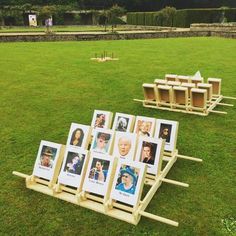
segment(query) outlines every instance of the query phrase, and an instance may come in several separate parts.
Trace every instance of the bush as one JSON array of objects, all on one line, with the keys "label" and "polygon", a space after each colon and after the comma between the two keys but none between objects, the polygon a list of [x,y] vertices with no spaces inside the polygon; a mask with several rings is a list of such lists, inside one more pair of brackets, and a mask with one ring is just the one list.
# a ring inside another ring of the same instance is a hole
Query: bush
[{"label": "bush", "polygon": [[227,22],[236,22],[236,8],[232,8],[206,9],[192,9],[176,10],[170,7],[167,7],[157,12],[145,12],[147,13],[139,12],[133,12],[127,14],[127,24],[140,25],[153,25],[166,26],[185,27],[189,27],[193,23],[221,23],[223,18],[222,17],[223,15]]}]

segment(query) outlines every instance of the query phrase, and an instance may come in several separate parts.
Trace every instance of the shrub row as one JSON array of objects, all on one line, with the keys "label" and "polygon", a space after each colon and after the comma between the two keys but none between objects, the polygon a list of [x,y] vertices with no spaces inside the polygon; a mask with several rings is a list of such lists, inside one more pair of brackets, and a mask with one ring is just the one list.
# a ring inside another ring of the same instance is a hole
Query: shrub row
[{"label": "shrub row", "polygon": [[127,13],[127,24],[136,25],[148,25],[153,26],[157,25],[162,26],[189,27],[193,23],[215,23],[222,22],[223,18],[224,18],[229,22],[236,22],[236,8],[228,9],[224,9],[221,8],[217,9],[193,9],[177,10],[174,15],[172,21],[167,20],[163,19],[159,13],[160,12],[137,12]]}]

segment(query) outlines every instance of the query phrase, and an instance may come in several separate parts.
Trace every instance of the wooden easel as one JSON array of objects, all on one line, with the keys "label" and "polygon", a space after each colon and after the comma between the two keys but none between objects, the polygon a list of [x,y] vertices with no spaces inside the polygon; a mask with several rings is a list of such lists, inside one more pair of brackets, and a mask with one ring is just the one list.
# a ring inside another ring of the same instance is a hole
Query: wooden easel
[{"label": "wooden easel", "polygon": [[142,183],[151,186],[145,197],[135,206],[129,206],[115,201],[109,198],[111,187],[112,180],[110,183],[109,190],[105,196],[103,197],[95,195],[82,191],[81,187],[76,189],[58,184],[56,184],[55,179],[51,182],[43,180],[31,175],[27,175],[19,172],[13,171],[13,174],[26,179],[26,187],[33,190],[49,195],[80,206],[99,212],[117,219],[125,221],[132,224],[137,225],[140,220],[142,216],[174,226],[178,226],[180,224],[178,222],[144,211],[148,205],[162,183],[167,183],[179,186],[185,187],[189,187],[188,184],[166,178],[168,173],[178,158],[181,159],[185,159],[200,162],[202,162],[202,159],[190,157],[178,154],[178,150],[171,152],[164,152],[163,160],[167,162],[166,166],[160,171],[158,175],[154,176],[155,175],[146,174],[146,178]]}]

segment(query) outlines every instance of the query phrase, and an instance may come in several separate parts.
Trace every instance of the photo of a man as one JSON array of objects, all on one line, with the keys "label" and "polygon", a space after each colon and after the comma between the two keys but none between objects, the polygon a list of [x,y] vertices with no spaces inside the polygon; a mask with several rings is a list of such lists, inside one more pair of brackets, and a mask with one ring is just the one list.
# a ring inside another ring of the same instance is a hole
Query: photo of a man
[{"label": "photo of a man", "polygon": [[52,168],[53,167],[53,163],[57,150],[58,149],[54,148],[48,146],[44,146],[43,145],[42,150],[40,157],[40,165],[46,167]]},{"label": "photo of a man", "polygon": [[117,131],[126,132],[127,130],[129,119],[129,118],[118,116],[118,118],[115,130]]},{"label": "photo of a man", "polygon": [[108,170],[110,162],[105,160],[97,159],[99,158],[94,158],[90,169],[89,175],[89,179],[97,180],[101,182],[105,182],[107,177]]},{"label": "photo of a man", "polygon": [[162,123],[160,127],[159,138],[165,139],[168,144],[170,141],[172,126],[173,125],[167,124]]},{"label": "photo of a man", "polygon": [[128,138],[124,136],[124,137],[119,138],[118,145],[119,153],[121,157],[126,157],[128,155],[131,148],[131,140]]}]

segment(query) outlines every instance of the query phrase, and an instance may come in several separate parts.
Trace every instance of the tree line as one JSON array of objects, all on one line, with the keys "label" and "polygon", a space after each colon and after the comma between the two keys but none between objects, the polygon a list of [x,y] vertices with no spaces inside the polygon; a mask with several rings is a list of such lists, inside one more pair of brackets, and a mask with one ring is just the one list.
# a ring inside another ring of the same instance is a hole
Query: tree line
[{"label": "tree line", "polygon": [[97,1],[91,0],[0,0],[0,7],[12,5],[21,5],[29,3],[29,4],[34,5],[69,5],[76,9],[107,9],[111,7],[116,4],[124,8],[128,11],[141,11],[139,12],[148,11],[157,11],[167,6],[175,7],[177,9],[205,8],[209,8],[228,7],[232,7],[230,8],[236,7],[236,0],[95,0]]}]

